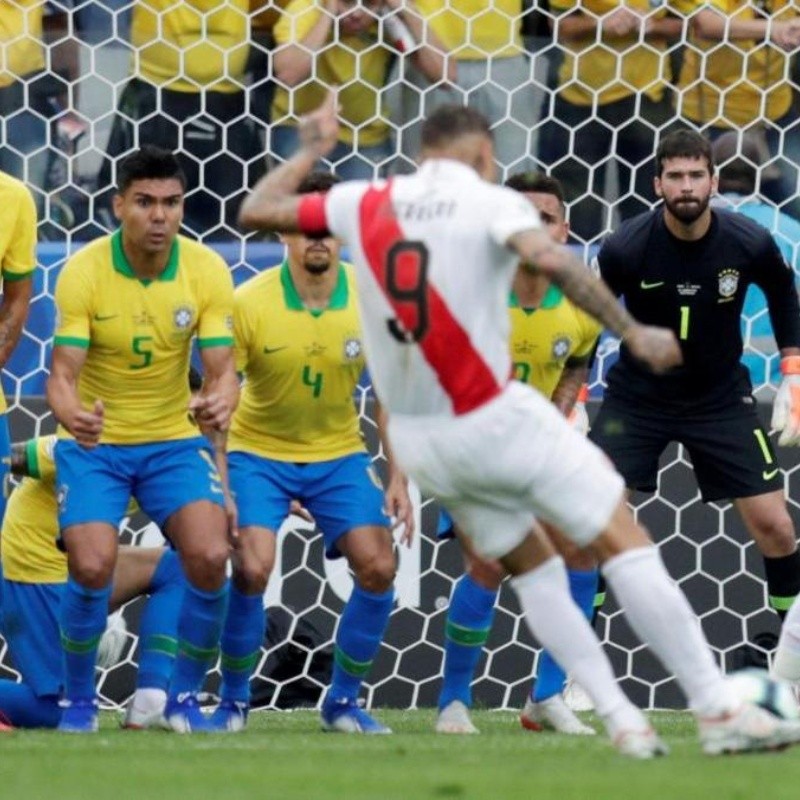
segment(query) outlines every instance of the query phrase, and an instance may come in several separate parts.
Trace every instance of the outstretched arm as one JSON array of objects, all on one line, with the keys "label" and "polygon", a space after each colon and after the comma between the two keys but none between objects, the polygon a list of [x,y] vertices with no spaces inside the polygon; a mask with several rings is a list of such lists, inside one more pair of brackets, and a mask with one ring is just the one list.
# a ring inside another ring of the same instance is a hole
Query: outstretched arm
[{"label": "outstretched arm", "polygon": [[570,249],[553,241],[544,229],[532,228],[512,235],[507,244],[519,255],[525,269],[541,272],[561,288],[570,300],[602,323],[612,332],[620,337],[633,356],[648,364],[654,372],[663,372],[682,363],[682,356],[679,345],[672,331],[638,323],[620,303],[603,281],[594,275]]},{"label": "outstretched arm", "polygon": [[256,185],[241,205],[238,219],[240,226],[246,229],[286,232],[295,232],[301,229],[298,212],[300,200],[297,189],[303,179],[313,168],[318,159],[328,154],[337,144],[339,127],[337,96],[333,89],[318,109],[302,118],[299,123],[300,147],[291,158],[265,175]]}]

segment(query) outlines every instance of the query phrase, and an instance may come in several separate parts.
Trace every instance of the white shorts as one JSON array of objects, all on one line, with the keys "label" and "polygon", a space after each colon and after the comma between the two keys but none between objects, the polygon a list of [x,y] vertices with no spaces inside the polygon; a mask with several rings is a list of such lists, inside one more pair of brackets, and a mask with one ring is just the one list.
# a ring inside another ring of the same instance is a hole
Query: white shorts
[{"label": "white shorts", "polygon": [[430,417],[391,415],[388,434],[399,465],[418,483],[423,492],[437,498],[472,541],[478,553],[490,559],[503,556],[522,543],[535,517],[555,525],[580,548],[592,542],[605,528],[624,493],[624,482],[601,450],[571,428],[559,411],[543,396],[521,383],[512,382],[497,399],[466,415],[455,417]]}]

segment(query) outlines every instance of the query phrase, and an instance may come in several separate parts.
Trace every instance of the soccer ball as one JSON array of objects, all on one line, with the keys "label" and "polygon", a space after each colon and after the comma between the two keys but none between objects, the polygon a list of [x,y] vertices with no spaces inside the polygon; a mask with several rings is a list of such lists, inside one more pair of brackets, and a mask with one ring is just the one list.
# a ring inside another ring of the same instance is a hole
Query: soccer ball
[{"label": "soccer ball", "polygon": [[770,677],[767,671],[755,668],[748,668],[728,675],[728,681],[739,698],[745,701],[761,707],[780,718],[788,720],[800,720],[800,706],[790,685],[777,679]]}]

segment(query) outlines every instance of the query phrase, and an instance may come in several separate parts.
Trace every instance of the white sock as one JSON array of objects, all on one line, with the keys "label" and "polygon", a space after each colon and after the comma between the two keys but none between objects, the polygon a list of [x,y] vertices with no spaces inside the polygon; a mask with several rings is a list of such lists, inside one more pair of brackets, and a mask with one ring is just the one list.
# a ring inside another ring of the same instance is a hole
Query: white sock
[{"label": "white sock", "polygon": [[654,545],[627,551],[608,560],[601,569],[635,634],[650,647],[667,669],[674,675],[689,700],[690,708],[701,716],[718,716],[736,707],[737,703],[723,678],[697,620],[684,595],[672,581],[663,565],[658,549]]},{"label": "white sock", "polygon": [[794,683],[800,682],[800,602],[795,601],[790,608],[783,623],[778,646],[773,660],[772,673],[777,678]]},{"label": "white sock", "polygon": [[148,713],[159,713],[163,711],[167,698],[166,691],[156,688],[136,688],[131,705],[137,712]]},{"label": "white sock", "polygon": [[621,729],[640,730],[649,726],[642,714],[627,698],[618,685],[609,662],[594,632],[569,593],[567,576],[563,561],[560,557],[553,557],[532,571],[511,579],[511,584],[517,595],[527,623],[532,633],[564,669],[574,677],[593,699],[597,713],[604,719],[612,737]]}]

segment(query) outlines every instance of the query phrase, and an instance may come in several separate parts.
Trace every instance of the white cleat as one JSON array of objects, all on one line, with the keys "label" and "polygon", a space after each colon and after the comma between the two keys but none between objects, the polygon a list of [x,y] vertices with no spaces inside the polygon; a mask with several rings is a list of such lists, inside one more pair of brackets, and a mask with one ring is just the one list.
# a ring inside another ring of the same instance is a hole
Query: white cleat
[{"label": "white cleat", "polygon": [[596,731],[588,725],[584,724],[566,704],[562,695],[555,695],[540,702],[534,702],[529,696],[520,714],[520,722],[523,728],[534,731],[552,730],[564,734],[583,736],[596,736]]},{"label": "white cleat", "polygon": [[127,708],[121,726],[125,730],[166,729],[163,714],[166,702],[166,692],[158,689],[141,689],[136,691]]},{"label": "white cleat", "polygon": [[436,722],[435,731],[442,734],[448,734],[467,735],[478,734],[479,730],[474,726],[470,718],[469,710],[463,702],[455,700],[440,711]]},{"label": "white cleat", "polygon": [[665,743],[660,739],[653,728],[648,726],[647,728],[638,730],[620,730],[613,738],[613,744],[617,751],[624,756],[640,760],[645,760],[668,755],[669,749]]},{"label": "white cleat", "polygon": [[699,719],[698,722],[701,744],[704,754],[713,755],[778,750],[800,742],[800,722],[792,720],[784,720],[757,706],[749,703],[745,703],[739,708],[720,717]]},{"label": "white cleat", "polygon": [[594,710],[594,703],[581,685],[576,682],[573,678],[568,677],[563,693],[563,696],[566,704],[572,711],[579,712],[586,712]]}]

